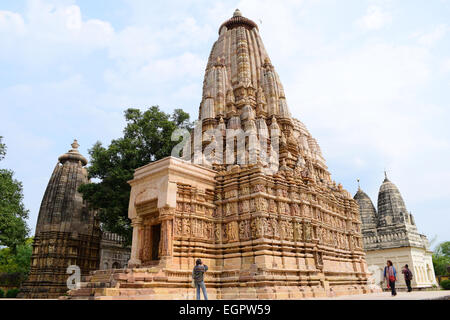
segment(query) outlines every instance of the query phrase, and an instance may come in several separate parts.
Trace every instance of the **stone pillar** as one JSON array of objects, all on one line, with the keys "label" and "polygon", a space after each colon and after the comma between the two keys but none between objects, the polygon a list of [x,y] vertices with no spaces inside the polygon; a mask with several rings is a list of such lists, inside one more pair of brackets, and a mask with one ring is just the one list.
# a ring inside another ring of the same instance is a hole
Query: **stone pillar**
[{"label": "stone pillar", "polygon": [[131,268],[135,267],[139,267],[141,265],[141,261],[139,255],[141,242],[139,238],[139,234],[141,229],[142,229],[142,220],[140,217],[136,217],[138,218],[133,219],[132,224],[133,229],[132,244],[131,257],[127,265]]},{"label": "stone pillar", "polygon": [[172,240],[173,234],[172,230],[173,220],[170,218],[167,219],[162,221],[161,240],[162,249],[161,250],[161,257],[171,257],[172,255]]},{"label": "stone pillar", "polygon": [[173,245],[173,224],[174,212],[174,208],[160,208],[161,226],[161,241],[160,239],[161,247],[161,258],[165,258],[172,257]]}]

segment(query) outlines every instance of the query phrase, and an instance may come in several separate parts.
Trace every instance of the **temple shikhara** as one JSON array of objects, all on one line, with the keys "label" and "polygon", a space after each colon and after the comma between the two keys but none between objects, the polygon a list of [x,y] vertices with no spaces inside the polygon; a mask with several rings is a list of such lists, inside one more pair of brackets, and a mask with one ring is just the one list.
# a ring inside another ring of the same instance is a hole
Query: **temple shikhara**
[{"label": "temple shikhara", "polygon": [[89,182],[86,168],[87,160],[78,151],[79,144],[75,139],[71,150],[59,157],[45,192],[40,209],[34,239],[30,273],[28,281],[24,283],[19,294],[19,298],[36,298],[40,299],[57,298],[68,292],[67,281],[67,268],[72,265],[78,266],[82,275],[89,275],[90,271],[99,270],[99,254],[101,238],[101,233],[99,223],[94,214],[88,207],[82,196],[77,190],[80,185]]},{"label": "temple shikhara", "polygon": [[391,260],[399,273],[397,288],[406,288],[406,284],[401,272],[405,263],[414,274],[411,286],[415,289],[426,289],[437,285],[432,260],[432,252],[429,247],[428,241],[425,235],[419,234],[413,215],[407,211],[405,203],[401,194],[396,185],[390,181],[386,175],[378,193],[378,212],[375,208],[369,196],[360,188],[353,198],[359,203],[362,222],[362,230],[364,246],[368,267],[379,282],[383,281],[383,271],[387,260]]},{"label": "temple shikhara", "polygon": [[123,245],[124,239],[115,234],[102,231],[96,212],[91,209],[78,191],[79,187],[83,184],[89,183],[88,173],[85,167],[88,163],[86,158],[78,152],[79,143],[75,139],[71,150],[59,157],[43,197],[39,213],[34,240],[31,261],[30,274],[27,281],[22,285],[18,298],[31,299],[55,299],[66,294],[68,290],[68,278],[76,271],[72,267],[79,267],[79,276],[89,276],[90,272],[101,269],[118,269],[126,267],[130,253],[129,248]]},{"label": "temple shikhara", "polygon": [[[282,84],[265,49],[256,24],[236,11],[232,17],[220,26],[218,40],[214,43],[206,69],[199,113],[199,128],[186,149],[195,158],[191,161],[170,157],[137,169],[132,181],[129,214],[133,228],[133,236],[131,258],[127,269],[96,271],[83,282],[80,289],[68,292],[71,298],[114,299],[184,299],[193,297],[194,291],[191,286],[191,273],[196,259],[200,258],[210,267],[205,279],[209,297],[215,299],[290,299],[364,293],[370,292],[361,228],[358,204],[344,188],[332,180],[317,142],[308,131],[303,123],[291,116]],[[243,144],[239,145],[239,134],[229,136],[230,132],[244,132]]]}]

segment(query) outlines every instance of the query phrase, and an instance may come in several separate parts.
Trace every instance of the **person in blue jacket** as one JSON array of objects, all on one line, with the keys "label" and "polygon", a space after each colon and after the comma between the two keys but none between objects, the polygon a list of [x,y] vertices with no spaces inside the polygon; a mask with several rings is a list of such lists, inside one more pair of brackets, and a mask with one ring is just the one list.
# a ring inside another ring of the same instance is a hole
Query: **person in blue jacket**
[{"label": "person in blue jacket", "polygon": [[396,296],[397,294],[395,287],[395,283],[397,279],[396,276],[396,270],[391,260],[389,260],[387,261],[387,265],[384,269],[384,278],[385,278],[389,288],[391,289],[392,296]]}]

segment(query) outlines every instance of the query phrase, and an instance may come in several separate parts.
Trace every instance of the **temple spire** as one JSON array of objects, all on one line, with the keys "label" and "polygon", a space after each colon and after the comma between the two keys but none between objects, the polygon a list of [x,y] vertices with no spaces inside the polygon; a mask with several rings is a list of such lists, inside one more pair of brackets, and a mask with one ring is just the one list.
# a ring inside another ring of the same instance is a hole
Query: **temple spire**
[{"label": "temple spire", "polygon": [[80,145],[78,143],[77,139],[74,139],[74,141],[71,145],[73,149],[78,149]]},{"label": "temple spire", "polygon": [[81,166],[86,166],[88,162],[86,158],[82,155],[80,153],[78,149],[80,145],[79,145],[77,140],[75,139],[73,143],[71,145],[72,149],[67,152],[59,157],[58,159],[61,164],[63,164],[67,161],[72,161],[79,162],[83,165]]}]

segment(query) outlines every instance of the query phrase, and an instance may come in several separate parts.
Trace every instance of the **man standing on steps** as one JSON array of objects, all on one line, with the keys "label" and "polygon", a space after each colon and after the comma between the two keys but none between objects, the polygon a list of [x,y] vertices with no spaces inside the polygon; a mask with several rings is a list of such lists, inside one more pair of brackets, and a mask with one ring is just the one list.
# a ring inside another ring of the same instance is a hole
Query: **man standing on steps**
[{"label": "man standing on steps", "polygon": [[202,289],[204,298],[206,300],[208,300],[206,289],[206,287],[204,283],[204,273],[208,270],[208,266],[203,264],[201,260],[202,259],[197,259],[196,264],[196,265],[193,270],[192,277],[194,281],[197,294],[196,298],[198,299],[196,300],[200,300],[200,288]]},{"label": "man standing on steps", "polygon": [[408,292],[410,292],[412,291],[411,282],[413,275],[411,271],[408,266],[408,264],[406,264],[402,270],[403,275],[404,273],[405,282],[407,286],[408,290]]}]

